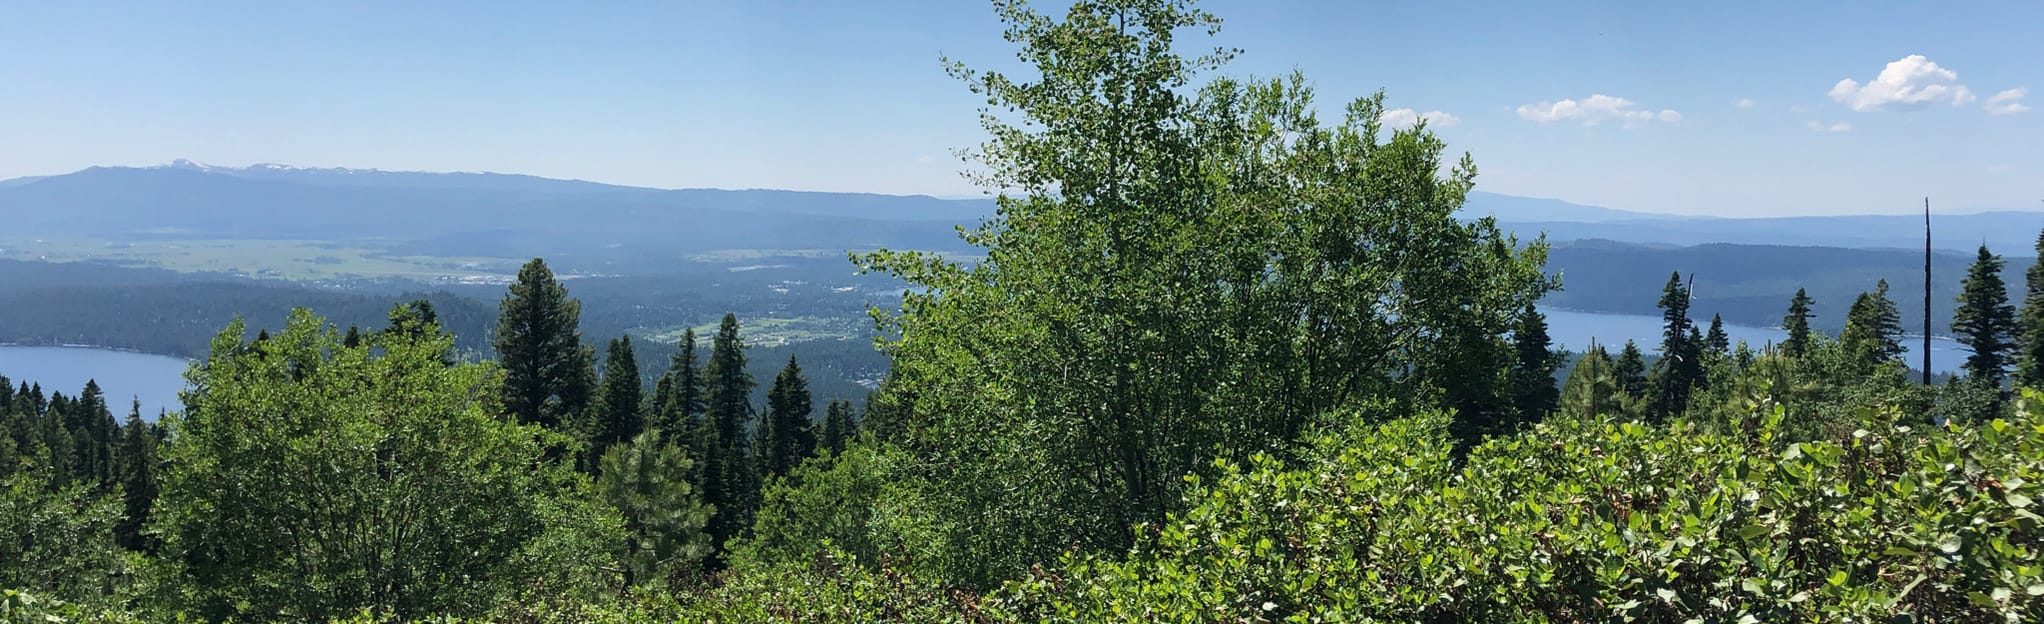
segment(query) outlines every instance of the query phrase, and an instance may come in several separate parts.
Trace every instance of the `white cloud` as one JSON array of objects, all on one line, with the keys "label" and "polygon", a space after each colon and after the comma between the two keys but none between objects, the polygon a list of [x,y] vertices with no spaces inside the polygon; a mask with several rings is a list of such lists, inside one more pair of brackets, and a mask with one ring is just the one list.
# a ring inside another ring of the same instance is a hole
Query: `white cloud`
[{"label": "white cloud", "polygon": [[1756,101],[1750,98],[1743,98],[1733,102],[1733,105],[1738,108],[1747,109],[1753,108],[1757,103]]},{"label": "white cloud", "polygon": [[1987,167],[1986,172],[1991,175],[1998,175],[2006,173],[2012,168],[2008,165],[2004,164],[1995,164]]},{"label": "white cloud", "polygon": [[1460,119],[1454,115],[1440,111],[1429,111],[1422,113],[1409,108],[1382,111],[1379,118],[1380,123],[1386,128],[1399,129],[1412,127],[1424,118],[1429,127],[1438,128],[1452,127],[1460,123]]},{"label": "white cloud", "polygon": [[2027,93],[2027,88],[2014,88],[1997,93],[1986,100],[1984,106],[1990,115],[2006,115],[2020,113],[2030,109],[2020,102]]},{"label": "white cloud", "polygon": [[1593,126],[1606,121],[1617,121],[1629,128],[1656,120],[1667,122],[1679,121],[1682,117],[1678,111],[1665,109],[1658,112],[1641,108],[1634,102],[1621,97],[1595,94],[1580,101],[1569,99],[1518,106],[1517,113],[1521,118],[1543,124],[1561,121],[1578,121],[1587,126]]},{"label": "white cloud", "polygon": [[922,164],[928,164],[934,162],[934,157],[930,155],[921,155],[915,159],[915,162]]},{"label": "white cloud", "polygon": [[1911,55],[1890,63],[1870,82],[1862,84],[1850,78],[1839,81],[1829,92],[1830,97],[1855,111],[1866,112],[1890,108],[1905,109],[1921,109],[1937,103],[1949,103],[1955,106],[1967,104],[1975,98],[1972,91],[1958,82],[1957,73],[1939,66],[1922,55]]},{"label": "white cloud", "polygon": [[1791,105],[1788,110],[1792,113],[1804,113],[1810,111],[1807,107],[1799,105]]},{"label": "white cloud", "polygon": [[1837,122],[1828,125],[1815,120],[1806,121],[1806,127],[1813,131],[1820,132],[1846,132],[1852,129],[1851,124],[1846,122]]}]

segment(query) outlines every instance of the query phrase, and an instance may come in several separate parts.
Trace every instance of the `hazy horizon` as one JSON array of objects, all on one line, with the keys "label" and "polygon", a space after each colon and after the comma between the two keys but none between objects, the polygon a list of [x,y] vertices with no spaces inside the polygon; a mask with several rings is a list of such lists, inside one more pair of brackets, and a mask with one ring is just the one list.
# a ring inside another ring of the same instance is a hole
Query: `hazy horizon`
[{"label": "hazy horizon", "polygon": [[[985,103],[942,72],[940,57],[995,71],[1019,67],[985,3],[891,1],[872,4],[775,7],[697,3],[653,6],[563,6],[460,3],[260,4],[23,4],[0,24],[0,138],[0,178],[61,174],[95,165],[148,166],[180,158],[225,165],[260,163],[431,171],[487,171],[660,188],[760,188],[959,197],[975,195],[952,152],[983,140],[975,112]],[[1452,150],[1474,155],[1480,190],[1642,212],[1685,215],[1758,216],[1908,213],[1925,197],[1954,210],[2032,210],[2043,206],[2044,153],[2030,145],[2044,130],[2027,96],[2044,81],[2033,59],[2044,58],[2044,4],[1885,6],[1757,2],[1656,6],[1604,2],[1577,5],[1264,3],[1218,0],[1203,5],[1226,19],[1217,37],[1184,32],[1177,43],[1190,52],[1223,45],[1245,52],[1216,75],[1266,77],[1300,70],[1317,84],[1323,118],[1351,99],[1386,90],[1390,126],[1426,119]]]}]

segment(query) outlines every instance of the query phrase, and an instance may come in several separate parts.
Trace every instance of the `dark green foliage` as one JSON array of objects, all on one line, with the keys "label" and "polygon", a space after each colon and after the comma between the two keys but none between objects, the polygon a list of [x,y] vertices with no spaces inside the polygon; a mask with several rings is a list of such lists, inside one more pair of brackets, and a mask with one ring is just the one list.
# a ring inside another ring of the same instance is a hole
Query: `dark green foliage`
[{"label": "dark green foliage", "polygon": [[1648,387],[1647,382],[1646,364],[1642,353],[1635,342],[1629,339],[1622,348],[1619,356],[1613,364],[1613,372],[1617,385],[1625,394],[1636,399],[1645,400]]},{"label": "dark green foliage", "polygon": [[1729,337],[1724,328],[1722,315],[1714,314],[1709,328],[1704,337],[1704,354],[1707,360],[1727,358],[1731,356],[1731,345]]},{"label": "dark green foliage", "polygon": [[123,494],[124,514],[115,529],[116,539],[120,545],[131,550],[154,553],[158,544],[155,536],[143,534],[143,529],[159,493],[159,458],[157,444],[157,436],[149,424],[141,419],[139,402],[135,402],[121,429],[117,459],[117,477]]},{"label": "dark green foliage", "polygon": [[856,439],[859,433],[859,424],[850,400],[832,400],[827,405],[824,423],[818,445],[819,450],[826,451],[833,454],[839,454],[843,452],[850,441]]},{"label": "dark green foliage", "polygon": [[624,565],[626,586],[676,584],[714,549],[703,529],[713,514],[688,479],[693,467],[685,449],[656,431],[646,431],[624,444],[611,446],[601,457],[597,491],[622,515],[626,536],[620,558]]},{"label": "dark green foliage", "polygon": [[1557,408],[1560,393],[1554,376],[1562,363],[1561,355],[1551,351],[1545,316],[1529,303],[1520,313],[1517,326],[1513,330],[1513,341],[1516,357],[1510,370],[1513,404],[1519,415],[1519,423],[1531,423],[1543,419]]},{"label": "dark green foliage", "polygon": [[594,408],[594,423],[590,430],[589,452],[591,460],[603,457],[610,447],[633,439],[645,430],[645,421],[641,378],[629,335],[610,340],[606,352],[606,363],[602,372],[602,379]]},{"label": "dark green foliage", "polygon": [[703,372],[696,358],[696,335],[692,328],[684,330],[683,336],[666,372],[661,376],[656,394],[650,426],[666,432],[671,436],[685,436],[698,426],[705,410]]},{"label": "dark green foliage", "polygon": [[1791,357],[1799,357],[1807,351],[1810,340],[1811,329],[1809,322],[1814,315],[1811,309],[1814,302],[1807,294],[1805,289],[1799,288],[1791,301],[1788,314],[1784,319],[1782,327],[1787,335],[1782,345],[1783,353]]},{"label": "dark green foliage", "polygon": [[755,434],[755,468],[761,471],[762,479],[788,474],[795,466],[814,453],[817,441],[812,418],[813,408],[812,399],[801,369],[795,358],[791,357],[786,366],[776,377],[768,396],[768,408]]},{"label": "dark green foliage", "polygon": [[752,463],[752,450],[748,428],[753,413],[749,398],[755,382],[746,371],[745,348],[735,315],[725,315],[712,342],[712,350],[703,372],[705,415],[692,442],[693,455],[703,463],[697,480],[705,502],[716,510],[707,529],[714,543],[721,549],[727,541],[742,534],[750,524],[757,494],[758,475]]},{"label": "dark green foliage", "polygon": [[1846,326],[1838,340],[1849,356],[1869,371],[1883,363],[1897,360],[1904,352],[1901,342],[1903,336],[1898,307],[1888,296],[1888,283],[1881,279],[1873,292],[1861,294],[1851,306]]},{"label": "dark green foliage", "polygon": [[2006,288],[2000,274],[2004,262],[1983,245],[1979,248],[1976,260],[1963,281],[1960,306],[1955,313],[1952,328],[1957,340],[1972,350],[1963,367],[1969,376],[1979,379],[1991,387],[1999,388],[2005,379],[2008,367],[2017,357],[2015,310],[2008,302]]},{"label": "dark green foliage", "polygon": [[[2017,326],[2020,342],[2017,358],[2016,384],[2023,387],[2044,388],[2044,262],[2032,263],[2025,273],[2025,290]],[[2044,258],[2044,231],[2040,231],[2036,248],[2037,254]]]},{"label": "dark green foliage", "polygon": [[570,298],[541,258],[536,258],[524,265],[501,303],[499,320],[492,341],[504,373],[502,400],[506,410],[522,423],[533,423],[557,430],[568,430],[582,416],[590,402],[595,382],[593,350],[582,344],[578,324],[581,302]]},{"label": "dark green foliage", "polygon": [[1702,339],[1688,316],[1690,292],[1678,272],[1670,276],[1660,301],[1664,322],[1663,339],[1660,354],[1650,380],[1653,387],[1648,416],[1657,420],[1664,420],[1681,414],[1687,409],[1690,397],[1703,377]]}]

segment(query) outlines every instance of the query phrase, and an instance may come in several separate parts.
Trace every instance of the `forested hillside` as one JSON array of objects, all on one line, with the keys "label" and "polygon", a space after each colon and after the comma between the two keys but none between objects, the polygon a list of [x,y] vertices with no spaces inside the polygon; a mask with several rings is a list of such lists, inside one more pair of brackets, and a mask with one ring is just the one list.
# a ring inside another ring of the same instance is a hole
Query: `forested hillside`
[{"label": "forested hillside", "polygon": [[[643,338],[591,332],[578,285],[542,258],[524,262],[497,299],[484,358],[465,358],[432,302],[397,302],[379,322],[351,329],[301,307],[270,332],[226,322],[190,371],[184,411],[155,427],[116,419],[91,385],[72,396],[0,381],[0,536],[0,571],[0,619],[25,621],[970,622],[1972,622],[2033,620],[2044,604],[2044,518],[2035,513],[2044,460],[2044,268],[2016,271],[1984,244],[1958,269],[1950,333],[1972,350],[1959,379],[1926,385],[1905,372],[1900,281],[1872,283],[1834,304],[1789,283],[1773,302],[1787,338],[1769,349],[1735,342],[1695,305],[1710,266],[1639,267],[1645,301],[1665,321],[1658,341],[1588,348],[1561,384],[1541,302],[1553,295],[1552,246],[1458,214],[1478,179],[1473,155],[1456,155],[1426,124],[1386,129],[1387,94],[1325,105],[1305,76],[1229,77],[1230,50],[1205,47],[1220,19],[1180,0],[1075,1],[1061,16],[997,2],[1020,72],[945,67],[989,108],[975,161],[987,186],[1004,189],[996,217],[961,234],[974,259],[887,248],[855,256],[852,267],[905,285],[871,312],[889,369],[862,407],[820,396],[804,358],[761,354],[736,313],[680,330],[675,352],[647,363]],[[1840,331],[1811,322],[1818,305],[1846,308]]]}]

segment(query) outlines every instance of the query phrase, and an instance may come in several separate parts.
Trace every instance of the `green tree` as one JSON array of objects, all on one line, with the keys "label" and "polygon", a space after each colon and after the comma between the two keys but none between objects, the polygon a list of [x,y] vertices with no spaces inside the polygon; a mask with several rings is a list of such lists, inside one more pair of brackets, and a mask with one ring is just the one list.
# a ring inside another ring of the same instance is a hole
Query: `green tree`
[{"label": "green tree", "polygon": [[1576,363],[1562,387],[1558,412],[1577,418],[1605,416],[1624,419],[1638,413],[1638,398],[1626,392],[1616,366],[1604,346],[1594,344]]},{"label": "green tree", "polygon": [[2022,387],[2044,388],[2044,231],[2040,231],[2036,247],[2040,260],[2032,264],[2025,274],[2026,293],[2023,300],[2017,327],[2021,343],[2017,359],[2016,383]]},{"label": "green tree", "polygon": [[708,527],[713,542],[721,548],[725,542],[740,535],[750,524],[754,498],[757,492],[757,475],[750,462],[751,450],[747,428],[752,416],[750,396],[756,382],[746,370],[745,347],[735,315],[726,313],[713,340],[710,356],[703,371],[705,414],[693,445],[703,464],[698,476],[705,501],[717,510]]},{"label": "green tree", "polygon": [[35,468],[0,477],[0,537],[0,581],[0,588],[26,590],[66,600],[98,603],[108,600],[127,575],[128,567],[114,538],[114,529],[121,517],[121,506],[115,497],[93,494],[91,484],[56,485],[47,469]]},{"label": "green tree", "polygon": [[859,425],[851,402],[847,400],[831,400],[826,407],[826,415],[818,447],[835,455],[843,453],[848,443],[857,438]]},{"label": "green tree", "polygon": [[696,357],[696,333],[691,328],[685,329],[677,350],[661,380],[665,387],[667,396],[656,400],[656,408],[653,414],[654,421],[649,424],[666,432],[671,436],[685,436],[697,427],[705,409],[702,371]]},{"label": "green tree", "polygon": [[604,499],[621,513],[626,534],[622,556],[627,586],[638,586],[657,581],[674,581],[710,555],[714,546],[704,531],[714,511],[703,503],[688,478],[692,464],[684,448],[665,440],[659,431],[645,431],[625,444],[613,445],[601,456],[597,487]]},{"label": "green tree", "polygon": [[956,578],[982,584],[1072,548],[1118,549],[1134,543],[1136,524],[1161,521],[1180,501],[1186,474],[1208,471],[1217,458],[1288,452],[1329,411],[1364,401],[1452,406],[1463,434],[1482,430],[1510,411],[1511,330],[1521,309],[1548,289],[1544,241],[1519,241],[1501,232],[1494,219],[1457,219],[1475,177],[1472,161],[1444,162],[1445,144],[1423,126],[1387,133],[1382,94],[1347,103],[1334,123],[1322,122],[1304,77],[1268,81],[1200,80],[1230,54],[1180,55],[1179,34],[1216,28],[1219,21],[1184,1],[1077,1],[1057,20],[1014,2],[996,7],[1028,67],[1016,75],[950,67],[990,108],[983,122],[992,139],[974,153],[977,181],[1002,192],[995,217],[964,235],[986,258],[967,266],[927,254],[885,251],[860,257],[863,266],[911,282],[899,314],[882,314],[909,442],[941,466],[948,499],[932,510],[953,520]]},{"label": "green tree", "polygon": [[433,614],[473,615],[520,590],[545,590],[607,562],[544,547],[569,541],[564,535],[602,532],[616,520],[575,496],[573,473],[543,457],[548,432],[503,419],[496,391],[498,372],[494,364],[443,364],[454,341],[436,332],[419,341],[378,334],[363,347],[346,348],[336,330],[308,311],[298,309],[280,334],[260,344],[241,343],[242,324],[237,320],[215,339],[210,357],[187,372],[186,413],[172,422],[161,489],[151,523],[162,537],[161,560],[177,578],[183,606],[208,619],[324,621],[361,610],[406,620]]},{"label": "green tree", "polygon": [[1731,356],[1732,345],[1725,329],[1721,315],[1713,314],[1712,320],[1703,342],[1704,350],[1707,359],[1722,360]]},{"label": "green tree", "polygon": [[1651,380],[1654,386],[1650,416],[1662,420],[1679,415],[1687,409],[1689,399],[1702,375],[1701,340],[1688,316],[1690,304],[1690,291],[1684,284],[1680,273],[1672,273],[1658,306],[1663,310],[1664,328],[1660,357],[1656,362]]},{"label": "green tree", "polygon": [[1633,398],[1645,399],[1647,387],[1646,365],[1643,354],[1634,341],[1628,339],[1613,366],[1613,372],[1621,390]]},{"label": "green tree", "polygon": [[525,263],[501,304],[493,344],[504,372],[502,399],[505,409],[522,423],[536,423],[555,430],[565,430],[583,415],[591,399],[595,382],[593,350],[582,344],[579,328],[580,302],[567,297],[567,292],[541,258]]},{"label": "green tree", "polygon": [[1878,282],[1875,290],[1858,296],[1849,310],[1846,325],[1840,336],[1841,346],[1861,370],[1870,371],[1884,363],[1897,360],[1904,352],[1901,342],[1903,335],[1898,308],[1888,295],[1888,283],[1883,279]]},{"label": "green tree", "polygon": [[1513,337],[1516,358],[1511,369],[1511,385],[1513,389],[1513,403],[1520,416],[1520,422],[1536,422],[1555,410],[1560,397],[1555,375],[1562,362],[1560,355],[1551,351],[1545,317],[1530,303],[1520,313],[1518,326],[1514,328]]},{"label": "green tree", "polygon": [[816,446],[816,438],[812,419],[813,407],[811,395],[807,388],[807,382],[795,357],[791,356],[787,364],[776,377],[768,393],[768,408],[756,434],[755,467],[762,472],[762,478],[785,475],[806,458],[813,454]]},{"label": "green tree", "polygon": [[1791,357],[1800,357],[1807,352],[1810,341],[1811,328],[1808,321],[1815,316],[1810,309],[1814,302],[1807,294],[1805,289],[1799,288],[1791,300],[1788,315],[1784,318],[1783,329],[1787,335],[1782,345],[1783,353]]},{"label": "green tree", "polygon": [[143,529],[159,492],[157,439],[149,424],[143,421],[140,414],[140,404],[137,400],[132,403],[130,412],[121,429],[117,462],[117,475],[123,495],[124,512],[114,532],[119,544],[128,549],[154,554],[157,541],[154,536],[144,534]]},{"label": "green tree", "polygon": [[1963,367],[1968,375],[1982,381],[1987,387],[1999,388],[2006,377],[2006,373],[2016,354],[2014,308],[2008,303],[2006,287],[2000,276],[2004,261],[1982,245],[1978,250],[1977,258],[1962,283],[1959,306],[1954,313],[1952,328],[1959,342],[1972,350]]},{"label": "green tree", "polygon": [[630,338],[623,336],[609,341],[606,360],[594,411],[594,425],[591,429],[590,460],[600,459],[611,446],[629,441],[644,431],[643,394],[640,375]]}]

